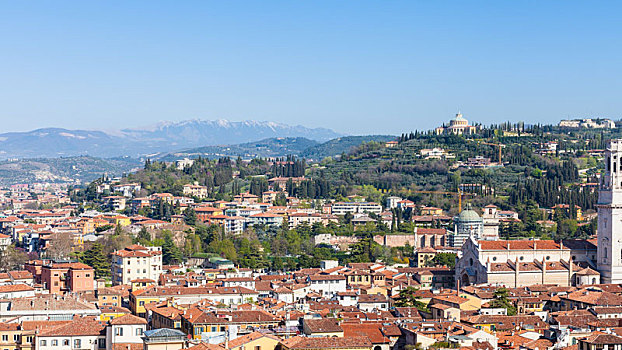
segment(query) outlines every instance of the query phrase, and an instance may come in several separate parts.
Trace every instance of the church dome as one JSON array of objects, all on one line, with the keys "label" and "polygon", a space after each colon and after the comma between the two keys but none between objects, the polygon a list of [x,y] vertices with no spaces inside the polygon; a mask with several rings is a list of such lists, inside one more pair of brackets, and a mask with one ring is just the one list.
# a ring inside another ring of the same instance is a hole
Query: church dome
[{"label": "church dome", "polygon": [[461,113],[457,113],[459,114],[456,114],[455,118],[450,121],[450,126],[466,126],[468,125],[468,121],[463,117]]},{"label": "church dome", "polygon": [[458,216],[458,220],[461,222],[477,221],[481,221],[481,219],[478,213],[472,209],[470,204],[467,204],[466,209],[461,212]]}]

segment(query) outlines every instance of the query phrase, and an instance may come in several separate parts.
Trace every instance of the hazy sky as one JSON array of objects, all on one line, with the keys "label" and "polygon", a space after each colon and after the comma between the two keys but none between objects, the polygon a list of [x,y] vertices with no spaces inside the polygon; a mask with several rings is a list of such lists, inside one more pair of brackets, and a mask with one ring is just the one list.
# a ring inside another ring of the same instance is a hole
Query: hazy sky
[{"label": "hazy sky", "polygon": [[105,129],[142,126],[165,120],[205,119],[266,120],[317,127],[321,126],[352,134],[399,133],[416,129],[429,129],[451,118],[459,109],[470,120],[487,124],[500,121],[553,122],[569,117],[599,116],[619,119],[622,108],[622,28],[620,3],[587,1],[323,1],[78,1],[0,1],[0,132],[23,130],[49,126]]}]

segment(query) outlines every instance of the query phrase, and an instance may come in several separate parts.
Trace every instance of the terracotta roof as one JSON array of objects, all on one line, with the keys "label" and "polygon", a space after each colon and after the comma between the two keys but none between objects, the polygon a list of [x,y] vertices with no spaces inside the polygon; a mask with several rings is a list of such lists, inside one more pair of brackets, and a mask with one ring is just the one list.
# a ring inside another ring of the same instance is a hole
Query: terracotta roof
[{"label": "terracotta roof", "polygon": [[600,275],[600,273],[588,267],[576,272],[577,275],[590,276],[596,276]]},{"label": "terracotta roof", "polygon": [[607,306],[615,306],[622,305],[622,296],[607,292],[603,292],[586,290],[580,290],[570,293],[565,296],[560,296],[561,299],[565,299],[590,305]]},{"label": "terracotta roof", "polygon": [[597,315],[602,314],[617,314],[622,313],[622,306],[613,306],[611,307],[599,307],[591,308],[592,312]]},{"label": "terracotta roof", "polygon": [[469,299],[465,298],[455,295],[435,295],[432,300],[435,301],[442,303],[444,302],[448,302],[454,304],[460,304],[458,305],[465,303],[469,301]]},{"label": "terracotta roof", "polygon": [[382,324],[374,323],[343,323],[342,327],[344,331],[344,337],[348,338],[351,337],[366,337],[374,344],[381,344],[390,343],[390,339],[383,334],[382,329]]},{"label": "terracotta roof", "polygon": [[[561,248],[560,244],[552,240],[500,240],[498,241],[479,241],[479,244],[482,250],[508,250],[508,245],[510,250],[558,250]],[[564,247],[565,250],[569,248]]]},{"label": "terracotta roof", "polygon": [[345,276],[341,275],[331,275],[320,274],[316,275],[312,275],[308,276],[311,281],[330,280],[345,280],[346,278]]},{"label": "terracotta roof", "polygon": [[598,345],[603,344],[614,345],[622,344],[622,337],[610,334],[606,334],[599,332],[595,332],[595,333],[582,340],[584,342]]},{"label": "terracotta roof", "polygon": [[361,294],[360,296],[359,294],[358,302],[361,303],[375,303],[388,302],[387,297],[381,294]]},{"label": "terracotta roof", "polygon": [[277,337],[272,335],[260,333],[261,332],[252,332],[252,333],[241,336],[238,337],[228,342],[228,349],[230,349],[238,347],[243,345],[249,342],[265,337],[272,339],[276,341],[280,341],[280,338]]},{"label": "terracotta roof", "polygon": [[61,297],[49,294],[41,294],[34,297],[26,298],[15,298],[11,299],[11,309],[16,310],[84,310],[88,309],[93,310],[97,309],[95,305],[74,298],[68,295]]},{"label": "terracotta roof", "polygon": [[0,331],[15,331],[19,330],[19,324],[17,323],[0,323]]},{"label": "terracotta roof", "polygon": [[21,284],[9,285],[0,285],[0,293],[20,292],[29,291],[34,291],[34,288],[25,284]]},{"label": "terracotta roof", "polygon": [[[186,350],[222,350],[226,348],[216,344],[203,343],[203,342],[196,345],[190,347]],[[142,346],[142,342],[140,345]]]},{"label": "terracotta roof", "polygon": [[17,271],[12,271],[8,272],[8,275],[13,279],[29,279],[33,278],[33,276],[31,272],[24,270],[15,270]]},{"label": "terracotta roof", "polygon": [[45,337],[46,336],[80,336],[99,335],[104,333],[105,329],[105,323],[93,317],[79,317],[72,320],[72,322],[65,325],[42,332],[39,336]]},{"label": "terracotta roof", "polygon": [[240,310],[216,312],[210,311],[206,311],[196,308],[190,308],[181,316],[190,322],[204,324],[220,324],[243,323],[259,323],[263,322],[272,323],[279,320],[273,315],[263,310],[246,310],[242,311]]},{"label": "terracotta roof", "polygon": [[112,325],[146,325],[148,322],[143,318],[135,316],[130,314],[127,314],[120,317],[114,318],[108,322]]},{"label": "terracotta roof", "polygon": [[334,318],[322,318],[320,319],[304,319],[303,321],[305,328],[308,328],[311,333],[316,333],[337,332],[343,332],[343,330],[340,326],[338,320]]},{"label": "terracotta roof", "polygon": [[463,320],[464,323],[471,324],[495,324],[497,330],[514,330],[517,325],[532,326],[536,329],[545,329],[549,326],[541,320],[538,316],[528,315],[507,316],[503,315],[477,315]]},{"label": "terracotta roof", "polygon": [[341,349],[364,348],[371,348],[373,344],[366,335],[365,337],[314,337],[310,338],[296,337],[290,338],[281,342],[287,349]]},{"label": "terracotta roof", "polygon": [[45,320],[43,321],[23,321],[21,324],[21,328],[26,331],[32,331],[34,330],[45,331],[49,329],[56,328],[70,323],[73,321],[55,321]]},{"label": "terracotta roof", "polygon": [[112,345],[112,350],[143,350],[143,343],[115,343],[113,344]]}]

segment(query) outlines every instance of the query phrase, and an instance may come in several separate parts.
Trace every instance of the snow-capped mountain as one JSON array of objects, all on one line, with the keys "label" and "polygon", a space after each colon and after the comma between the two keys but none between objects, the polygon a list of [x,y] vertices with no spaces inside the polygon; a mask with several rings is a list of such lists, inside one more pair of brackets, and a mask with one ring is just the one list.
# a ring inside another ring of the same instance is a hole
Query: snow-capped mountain
[{"label": "snow-capped mountain", "polygon": [[180,149],[196,147],[242,143],[261,140],[274,137],[302,137],[318,141],[326,141],[342,135],[325,128],[309,128],[302,126],[292,126],[279,123],[259,121],[248,121],[234,122],[226,120],[201,120],[195,119],[178,122],[162,122],[149,127],[124,129],[108,132],[89,130],[70,130],[58,128],[39,129],[27,132],[13,132],[0,134],[0,159],[13,158],[56,157],[62,156],[89,155],[101,157],[130,156],[140,156],[160,152],[169,152]]}]

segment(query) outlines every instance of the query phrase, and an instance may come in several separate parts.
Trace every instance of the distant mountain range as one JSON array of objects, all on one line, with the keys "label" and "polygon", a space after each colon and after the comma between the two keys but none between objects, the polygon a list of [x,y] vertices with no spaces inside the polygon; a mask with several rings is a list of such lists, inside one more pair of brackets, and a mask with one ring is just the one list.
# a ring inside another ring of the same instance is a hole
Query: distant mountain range
[{"label": "distant mountain range", "polygon": [[86,155],[98,157],[111,157],[124,156],[137,157],[183,149],[222,145],[232,145],[257,141],[272,138],[302,138],[321,142],[344,136],[326,128],[309,128],[302,126],[292,126],[280,123],[256,121],[233,122],[225,120],[189,120],[180,122],[165,122],[147,128],[125,129],[113,132],[107,132],[91,130],[70,130],[58,128],[47,128],[24,132],[12,132],[0,134],[0,159],[21,158],[44,158]]},{"label": "distant mountain range", "polygon": [[[233,158],[241,157],[245,159],[260,157],[283,157],[289,155],[293,155],[316,161],[349,152],[352,148],[369,141],[383,142],[394,140],[396,136],[378,135],[368,136],[349,136],[336,138],[323,143],[301,137],[270,138],[258,141],[222,146],[207,146],[172,152],[166,152],[149,155],[151,159],[163,161],[173,161],[184,158],[196,158],[200,156],[213,159],[225,156]],[[102,158],[90,156],[54,156],[12,160],[0,160],[0,186],[18,183],[30,183],[40,181],[63,182],[78,180],[83,183],[89,182],[105,173],[111,176],[118,176],[141,167],[143,163],[140,159],[133,157],[126,157]],[[97,133],[85,134],[73,132],[73,137],[63,136],[62,141],[67,138],[71,141],[83,137],[92,140],[105,140],[110,135]],[[68,142],[61,145],[68,149],[75,145]]]}]

